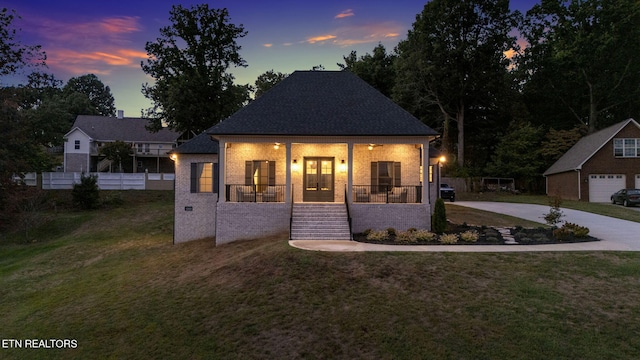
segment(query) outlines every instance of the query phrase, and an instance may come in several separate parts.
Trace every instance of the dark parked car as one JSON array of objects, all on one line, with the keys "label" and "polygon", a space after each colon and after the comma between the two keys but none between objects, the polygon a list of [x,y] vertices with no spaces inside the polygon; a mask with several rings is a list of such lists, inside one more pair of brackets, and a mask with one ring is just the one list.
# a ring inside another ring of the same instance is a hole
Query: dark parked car
[{"label": "dark parked car", "polygon": [[452,202],[456,201],[455,200],[455,189],[447,185],[449,184],[442,183],[440,186],[440,196],[441,198],[450,200]]},{"label": "dark parked car", "polygon": [[622,189],[615,193],[611,196],[611,200],[612,204],[619,203],[626,207],[635,205],[640,204],[640,189]]}]

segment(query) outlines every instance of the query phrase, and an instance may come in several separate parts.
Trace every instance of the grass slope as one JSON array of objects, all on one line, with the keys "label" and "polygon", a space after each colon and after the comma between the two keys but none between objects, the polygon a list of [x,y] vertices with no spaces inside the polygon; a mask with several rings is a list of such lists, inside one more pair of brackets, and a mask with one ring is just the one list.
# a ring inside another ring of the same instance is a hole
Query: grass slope
[{"label": "grass slope", "polygon": [[268,238],[214,247],[211,239],[176,245],[171,244],[172,201],[161,197],[154,201],[132,202],[125,207],[77,215],[80,223],[68,233],[30,244],[5,244],[0,247],[0,339],[78,339],[77,349],[0,349],[0,357],[10,359],[48,358],[199,359],[345,358],[412,359],[532,358],[635,359],[640,353],[640,255],[633,253],[521,253],[499,254],[440,253],[330,253],[302,251],[288,246],[286,239]]}]

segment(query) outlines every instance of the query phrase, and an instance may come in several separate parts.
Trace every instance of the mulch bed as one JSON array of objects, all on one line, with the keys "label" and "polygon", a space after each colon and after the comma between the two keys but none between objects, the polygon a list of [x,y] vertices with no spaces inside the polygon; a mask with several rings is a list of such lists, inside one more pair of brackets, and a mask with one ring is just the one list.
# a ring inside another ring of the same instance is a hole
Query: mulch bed
[{"label": "mulch bed", "polygon": [[[467,231],[474,230],[478,232],[479,237],[476,242],[467,242],[460,239],[454,244],[443,244],[439,242],[437,238],[432,241],[426,241],[404,242],[396,241],[396,237],[392,235],[388,240],[382,241],[367,240],[366,235],[359,233],[353,235],[353,239],[359,242],[377,244],[400,245],[505,245],[505,239],[501,233],[496,228],[481,226],[474,226],[463,224],[453,224],[449,223],[446,234],[459,234]],[[542,228],[528,228],[516,227],[514,228],[508,228],[511,234],[518,245],[558,244],[600,241],[599,239],[589,235],[588,236],[579,238],[572,235],[564,239],[558,239],[554,237],[552,229]]]}]

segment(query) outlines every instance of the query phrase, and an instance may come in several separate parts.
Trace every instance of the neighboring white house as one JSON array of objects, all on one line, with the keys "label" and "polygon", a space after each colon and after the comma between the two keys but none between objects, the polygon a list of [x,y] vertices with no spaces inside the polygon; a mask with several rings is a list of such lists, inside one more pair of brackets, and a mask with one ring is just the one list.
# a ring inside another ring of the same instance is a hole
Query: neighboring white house
[{"label": "neighboring white house", "polygon": [[[430,157],[429,144],[438,134],[355,75],[346,71],[296,71],[276,86],[248,105],[195,139],[211,146],[217,146],[217,151],[208,155],[204,148],[194,143],[195,150],[186,148],[191,142],[177,148],[172,154],[176,162],[175,242],[215,236],[216,244],[287,233],[291,239],[349,239],[351,234],[369,229],[385,229],[391,227],[401,230],[412,228],[431,229],[431,200],[437,196],[437,177],[432,170],[439,164]],[[207,140],[207,134],[217,142]]]},{"label": "neighboring white house", "polygon": [[166,172],[170,173],[174,172],[174,165],[170,160],[167,153],[176,147],[180,134],[166,128],[155,133],[148,131],[145,127],[148,123],[148,119],[124,117],[122,111],[118,111],[118,117],[112,117],[81,115],[77,117],[70,131],[65,135],[64,152],[64,172],[113,172],[118,171],[118,164],[112,164],[100,154],[100,149],[104,144],[117,141],[122,141],[130,144],[133,149],[131,163],[122,164],[125,172],[148,172],[155,173]]}]

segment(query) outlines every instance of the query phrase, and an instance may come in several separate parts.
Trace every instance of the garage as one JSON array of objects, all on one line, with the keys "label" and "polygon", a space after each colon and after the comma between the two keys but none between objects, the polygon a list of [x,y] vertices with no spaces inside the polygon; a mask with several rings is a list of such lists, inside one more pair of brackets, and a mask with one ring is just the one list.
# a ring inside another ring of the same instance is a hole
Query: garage
[{"label": "garage", "polygon": [[617,191],[626,187],[625,175],[619,174],[591,174],[589,177],[589,202],[610,202],[611,195]]}]

